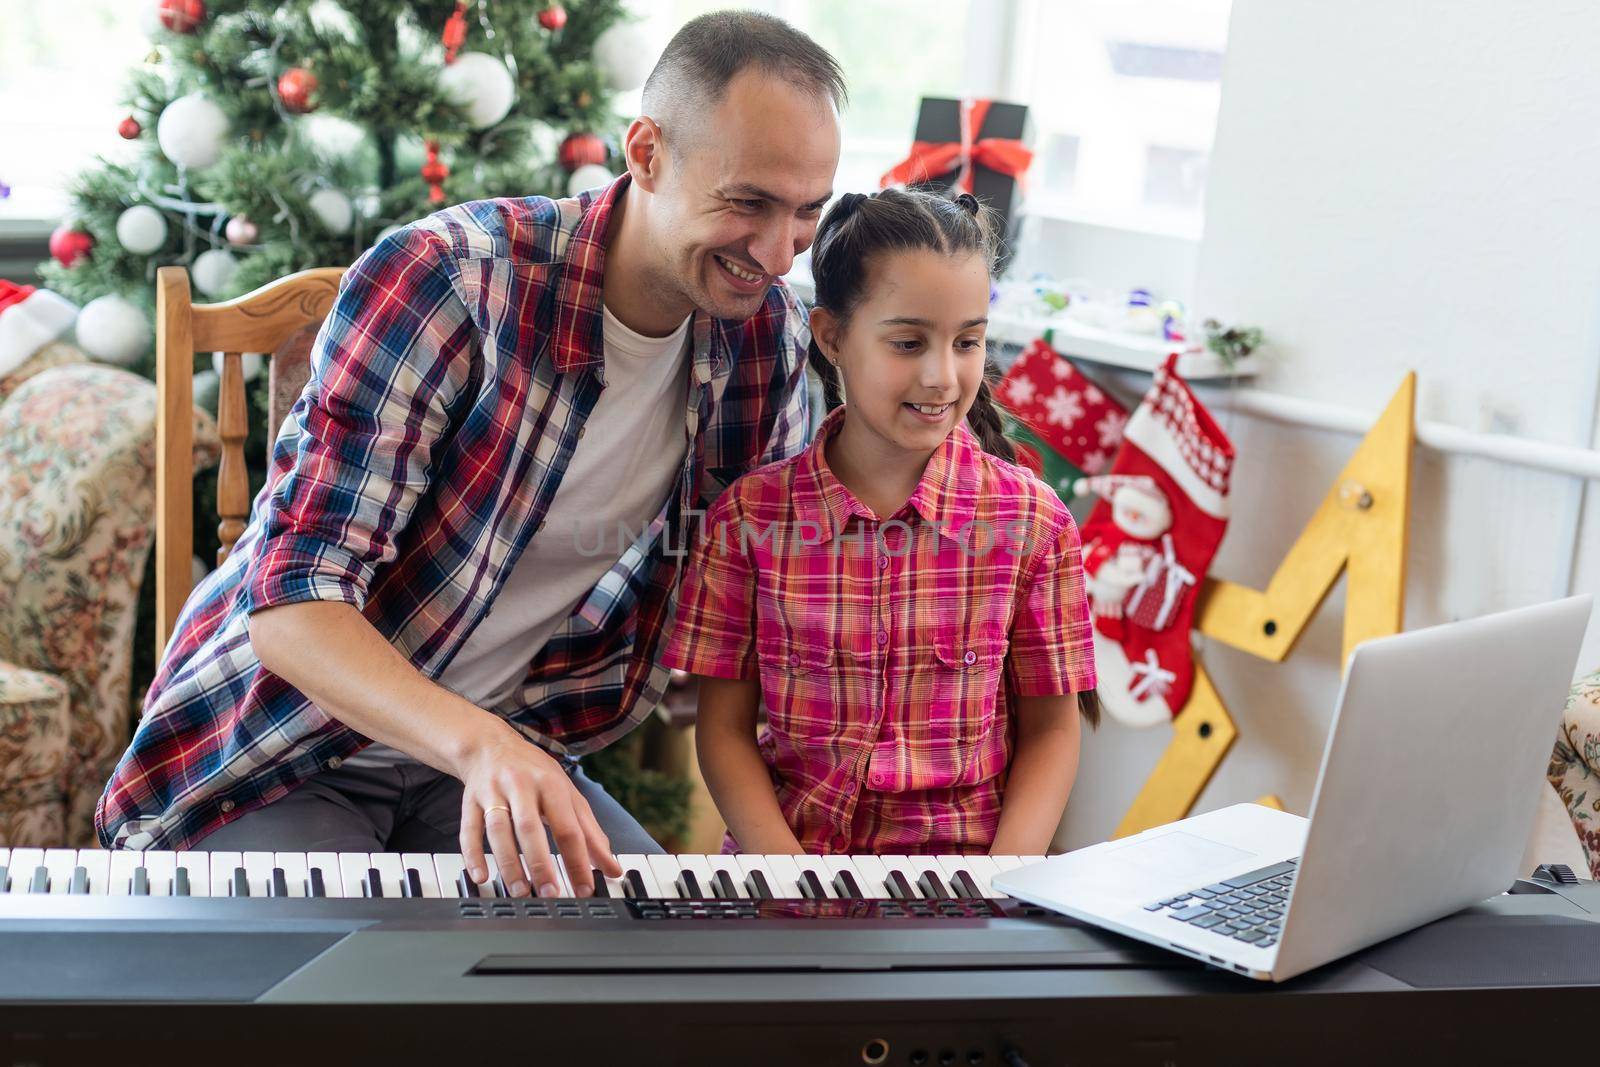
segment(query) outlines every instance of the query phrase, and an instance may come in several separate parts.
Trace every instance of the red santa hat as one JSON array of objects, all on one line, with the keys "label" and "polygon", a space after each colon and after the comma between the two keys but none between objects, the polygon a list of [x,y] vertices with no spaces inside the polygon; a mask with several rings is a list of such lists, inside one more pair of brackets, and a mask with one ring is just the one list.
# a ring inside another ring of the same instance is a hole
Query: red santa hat
[{"label": "red santa hat", "polygon": [[76,306],[54,292],[0,280],[0,377],[10,374],[43,346],[59,338],[71,328],[79,311]]}]

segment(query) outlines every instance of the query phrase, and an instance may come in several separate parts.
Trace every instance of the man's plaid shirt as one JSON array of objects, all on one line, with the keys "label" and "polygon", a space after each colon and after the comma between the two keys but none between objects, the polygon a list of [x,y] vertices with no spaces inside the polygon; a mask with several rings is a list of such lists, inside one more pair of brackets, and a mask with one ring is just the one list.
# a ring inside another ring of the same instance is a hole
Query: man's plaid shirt
[{"label": "man's plaid shirt", "polygon": [[[267,606],[313,600],[350,602],[428,678],[437,678],[488,610],[522,549],[539,528],[603,385],[602,289],[607,224],[629,181],[573,199],[494,199],[454,206],[398,231],[364,254],[346,274],[312,352],[312,378],[276,440],[268,478],[235,551],[189,597],[146,701],[142,720],[99,803],[95,819],[102,843],[115,847],[183,849],[232,819],[273,801],[368,743],[261,666],[248,641],[248,615]],[[660,701],[668,672],[655,661],[675,601],[679,566],[698,513],[738,474],[803,450],[810,430],[803,373],[809,336],[801,307],[780,282],[754,317],[738,323],[695,314],[686,424],[691,443],[677,487],[648,528],[534,656],[517,695],[494,711],[553,754],[573,756],[598,749],[634,728]]]}]

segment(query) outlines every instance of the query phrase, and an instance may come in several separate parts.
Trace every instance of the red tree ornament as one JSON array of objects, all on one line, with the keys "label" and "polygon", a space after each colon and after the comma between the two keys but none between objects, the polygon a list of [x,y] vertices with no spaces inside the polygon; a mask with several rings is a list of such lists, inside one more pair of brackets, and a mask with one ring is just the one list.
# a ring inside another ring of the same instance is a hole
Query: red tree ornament
[{"label": "red tree ornament", "polygon": [[159,18],[165,28],[175,33],[194,34],[206,17],[206,6],[203,0],[159,0]]},{"label": "red tree ornament", "polygon": [[444,202],[446,198],[442,185],[450,173],[449,167],[438,159],[439,146],[437,142],[429,140],[426,144],[426,160],[420,169],[421,178],[429,185],[429,201],[436,204]]},{"label": "red tree ornament", "polygon": [[142,126],[132,115],[126,117],[119,123],[118,132],[123,139],[130,140],[137,139],[142,132]]},{"label": "red tree ornament", "polygon": [[453,63],[466,38],[465,0],[458,0],[454,11],[448,18],[441,37],[445,52],[445,65]]},{"label": "red tree ornament", "polygon": [[567,11],[558,4],[553,4],[539,12],[538,19],[541,26],[548,30],[553,32],[561,30],[567,22]]},{"label": "red tree ornament", "polygon": [[72,228],[69,224],[63,224],[51,234],[48,245],[51,256],[64,267],[71,267],[90,256],[95,243],[93,237],[86,232]]},{"label": "red tree ornament", "polygon": [[314,74],[302,67],[292,67],[283,73],[278,80],[277,86],[279,95],[286,109],[294,113],[303,114],[313,111],[316,106],[311,100],[311,96],[318,87],[318,81]]},{"label": "red tree ornament", "polygon": [[609,153],[602,139],[594,133],[580,132],[568,136],[561,144],[558,151],[559,164],[569,173],[584,165],[602,165],[606,163]]}]

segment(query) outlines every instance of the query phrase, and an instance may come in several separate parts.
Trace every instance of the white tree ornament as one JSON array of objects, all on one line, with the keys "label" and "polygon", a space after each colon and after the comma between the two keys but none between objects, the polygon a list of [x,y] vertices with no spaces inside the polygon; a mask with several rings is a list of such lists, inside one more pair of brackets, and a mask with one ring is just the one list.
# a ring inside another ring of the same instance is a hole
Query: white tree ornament
[{"label": "white tree ornament", "polygon": [[125,365],[133,363],[148,350],[152,339],[151,325],[141,309],[126,299],[115,295],[105,295],[89,302],[79,313],[76,328],[78,344],[93,358],[112,364]]},{"label": "white tree ornament", "polygon": [[630,91],[643,85],[655,63],[659,50],[641,25],[620,22],[601,33],[595,42],[593,53],[595,63],[610,88],[617,91]]},{"label": "white tree ornament", "polygon": [[205,169],[215,163],[220,156],[228,136],[229,121],[220,107],[197,91],[173,101],[162,112],[157,121],[157,141],[164,155],[176,165],[193,170]]},{"label": "white tree ornament", "polygon": [[354,216],[354,207],[349,197],[340,190],[329,188],[316,190],[308,199],[309,207],[326,228],[332,233],[341,234],[348,232],[353,224]]},{"label": "white tree ornament", "polygon": [[[248,383],[257,379],[264,370],[264,356],[260,353],[251,353],[247,352],[241,354],[241,370],[244,381]],[[224,358],[222,352],[213,352],[213,369],[219,380],[222,376]]]},{"label": "white tree ornament", "polygon": [[575,196],[584,191],[607,185],[614,179],[614,175],[605,167],[597,164],[587,164],[577,169],[569,178],[568,191],[569,196]]},{"label": "white tree ornament", "polygon": [[447,96],[465,109],[469,124],[477,130],[499,123],[508,113],[515,99],[515,85],[511,74],[502,60],[480,52],[462,52],[454,62],[443,68],[439,83]]},{"label": "white tree ornament", "polygon": [[211,249],[197,256],[189,269],[195,288],[204,295],[215,298],[229,289],[239,268],[239,262],[231,253],[223,249]]},{"label": "white tree ornament", "polygon": [[117,219],[116,232],[118,243],[128,252],[139,255],[148,255],[160,249],[166,243],[168,228],[165,219],[156,208],[141,203],[125,210]]}]

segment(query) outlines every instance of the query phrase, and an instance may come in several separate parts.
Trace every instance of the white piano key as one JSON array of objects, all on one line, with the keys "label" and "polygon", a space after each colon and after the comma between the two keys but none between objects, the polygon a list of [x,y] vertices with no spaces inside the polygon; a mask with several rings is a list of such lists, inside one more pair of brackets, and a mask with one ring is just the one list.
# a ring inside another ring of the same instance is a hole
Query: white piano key
[{"label": "white piano key", "polygon": [[494,854],[485,852],[485,861],[487,872],[487,881],[479,886],[481,895],[489,897],[497,896],[499,892],[497,885],[500,878],[498,863]]},{"label": "white piano key", "polygon": [[464,858],[459,854],[451,853],[439,853],[432,856],[436,883],[441,896],[448,898],[459,898],[460,894],[458,883],[459,876],[465,871]]},{"label": "white piano key", "polygon": [[308,855],[300,852],[279,852],[274,855],[274,865],[283,871],[288,897],[304,897],[306,893],[306,883],[308,875]]},{"label": "white piano key", "polygon": [[993,888],[990,883],[992,878],[999,870],[990,857],[982,855],[948,856],[940,857],[941,865],[949,876],[945,881],[954,888],[954,878],[958,871],[966,870],[985,897],[989,899],[1008,899],[1006,895]]},{"label": "white piano key", "polygon": [[242,853],[241,865],[245,868],[251,897],[264,898],[269,897],[272,873],[276,863],[275,854],[271,852],[251,851]]},{"label": "white piano key", "polygon": [[11,850],[6,847],[0,847],[0,867],[7,868],[7,882],[0,884],[0,895],[7,894],[9,887],[9,859]]},{"label": "white piano key", "polygon": [[837,898],[831,884],[832,877],[822,856],[792,856],[791,858],[801,874],[797,877],[803,877],[803,872],[809,870],[814,871],[824,890],[823,898]]},{"label": "white piano key", "polygon": [[78,852],[77,865],[85,868],[88,878],[88,894],[100,896],[108,895],[111,852],[103,849],[85,849]]},{"label": "white piano key", "polygon": [[848,860],[855,872],[857,881],[867,899],[891,899],[887,886],[887,871],[879,857],[864,854],[840,858]]},{"label": "white piano key", "polygon": [[[610,897],[620,898],[625,896],[622,879],[605,876],[602,871],[599,877],[604,880]],[[564,858],[558,855],[556,857],[564,882],[564,892],[569,895],[576,896],[576,890],[572,888],[572,872],[567,868]],[[599,868],[592,868],[589,874],[591,884],[595,881],[595,872]]]},{"label": "white piano key", "polygon": [[[199,850],[185,850],[176,853],[174,859],[174,870],[169,873],[169,894],[173,891],[171,885],[177,869],[181,868],[187,873],[190,889],[190,895],[196,897],[205,897],[213,894],[213,885],[211,877],[211,853]],[[224,884],[222,895],[227,895],[227,888]],[[148,858],[145,865],[149,866]]]},{"label": "white piano key", "polygon": [[910,879],[914,887],[918,886],[923,873],[931,872],[936,876],[950,898],[957,896],[950,885],[937,856],[931,855],[913,855],[907,857],[908,862],[916,870],[916,876]]},{"label": "white piano key", "polygon": [[741,869],[736,856],[721,854],[704,857],[713,877],[719,872],[726,872],[734,885],[736,897],[743,899],[749,896],[744,884],[745,874]]},{"label": "white piano key", "polygon": [[990,858],[995,865],[998,872],[1002,872],[1015,869],[1023,864],[1021,860],[1018,856],[991,855]]},{"label": "white piano key", "polygon": [[[243,865],[243,853],[238,851],[217,851],[209,853],[209,873],[210,897],[228,897],[233,895],[233,883],[235,870]],[[191,885],[191,895],[199,895],[198,891]]]},{"label": "white piano key", "polygon": [[169,850],[145,850],[140,853],[141,863],[147,873],[150,896],[171,896],[173,876],[177,866],[177,853]]},{"label": "white piano key", "polygon": [[311,852],[306,854],[307,871],[306,875],[307,887],[306,891],[309,896],[310,872],[314,869],[321,872],[323,883],[323,890],[326,897],[332,899],[345,897],[342,871],[340,865],[339,854],[331,852]]},{"label": "white piano key", "polygon": [[[401,855],[402,866],[407,870],[414,869],[418,872],[423,898],[440,898],[442,889],[437,878],[433,854],[406,853]],[[446,891],[444,895],[454,896],[453,891]]]},{"label": "white piano key", "polygon": [[712,889],[713,871],[703,855],[693,854],[685,854],[675,857],[679,862],[680,869],[692,873],[699,887],[701,896],[707,899],[715,898]]},{"label": "white piano key", "polygon": [[338,858],[342,888],[342,896],[349,898],[360,898],[364,896],[362,887],[371,864],[369,855],[365,853],[339,852]]},{"label": "white piano key", "polygon": [[122,849],[111,852],[108,876],[108,889],[109,895],[125,896],[130,894],[133,872],[143,866],[143,854],[138,851]]},{"label": "white piano key", "polygon": [[677,898],[676,890],[666,891],[668,887],[663,887],[657,883],[651,864],[651,857],[640,854],[623,854],[616,856],[625,872],[638,870],[647,892],[647,896],[654,899]]},{"label": "white piano key", "polygon": [[8,893],[18,895],[27,893],[36,869],[44,863],[45,850],[41,848],[14,848],[11,852],[10,869],[11,887]]},{"label": "white piano key", "polygon": [[677,856],[668,854],[654,854],[646,857],[661,897],[673,899],[681,897],[677,885],[677,879],[681,869]]},{"label": "white piano key", "polygon": [[794,856],[785,854],[764,854],[756,856],[740,855],[741,866],[747,870],[762,869],[775,897],[779,899],[799,899],[802,895],[798,885],[800,872]]},{"label": "white piano key", "polygon": [[371,866],[379,871],[381,885],[384,897],[388,899],[397,899],[403,896],[401,883],[404,877],[404,871],[400,853],[382,852],[370,854]]},{"label": "white piano key", "polygon": [[1027,855],[1018,857],[1020,862],[1020,866],[1028,866],[1037,863],[1043,862],[1047,857],[1043,855]]},{"label": "white piano key", "polygon": [[889,855],[879,857],[885,867],[886,889],[888,888],[888,881],[892,876],[893,872],[898,871],[903,874],[911,889],[913,895],[911,899],[923,899],[917,886],[917,882],[920,872],[912,865],[908,856],[900,855]]},{"label": "white piano key", "polygon": [[64,895],[68,892],[76,865],[77,851],[72,849],[45,849],[44,866],[48,869],[50,881],[49,892],[53,895]]}]

